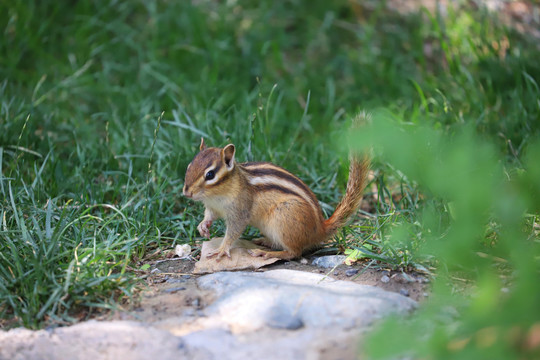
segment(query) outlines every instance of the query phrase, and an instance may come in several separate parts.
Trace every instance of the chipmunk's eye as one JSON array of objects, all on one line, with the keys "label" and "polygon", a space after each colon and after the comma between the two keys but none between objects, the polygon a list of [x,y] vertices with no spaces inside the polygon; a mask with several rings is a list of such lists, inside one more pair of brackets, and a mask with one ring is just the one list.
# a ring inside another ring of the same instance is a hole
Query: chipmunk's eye
[{"label": "chipmunk's eye", "polygon": [[212,170],[208,171],[205,175],[205,180],[211,180],[215,178],[215,172]]}]

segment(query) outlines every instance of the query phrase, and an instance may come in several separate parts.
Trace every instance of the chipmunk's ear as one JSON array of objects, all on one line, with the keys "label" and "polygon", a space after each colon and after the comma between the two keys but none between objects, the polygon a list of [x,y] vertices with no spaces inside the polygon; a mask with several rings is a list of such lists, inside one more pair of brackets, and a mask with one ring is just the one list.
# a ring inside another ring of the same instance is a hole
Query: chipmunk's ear
[{"label": "chipmunk's ear", "polygon": [[204,141],[204,139],[205,138],[201,137],[201,141],[199,149],[200,149],[201,152],[203,150],[206,149],[206,145]]},{"label": "chipmunk's ear", "polygon": [[228,170],[232,170],[234,166],[234,164],[235,146],[233,144],[229,144],[222,149],[222,158],[226,165]]}]

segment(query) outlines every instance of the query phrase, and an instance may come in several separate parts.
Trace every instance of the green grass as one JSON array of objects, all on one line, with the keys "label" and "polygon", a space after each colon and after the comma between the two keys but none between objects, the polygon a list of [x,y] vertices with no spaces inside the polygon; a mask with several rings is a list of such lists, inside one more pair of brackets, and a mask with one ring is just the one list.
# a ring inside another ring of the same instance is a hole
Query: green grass
[{"label": "green grass", "polygon": [[[195,154],[201,135],[211,145],[237,144],[237,159],[272,161],[299,175],[313,189],[328,215],[342,196],[347,176],[347,149],[344,139],[350,118],[363,109],[373,113],[373,124],[352,139],[353,145],[374,147],[374,186],[367,189],[373,210],[340,234],[330,247],[358,249],[371,259],[370,266],[436,269],[433,299],[408,326],[412,329],[423,326],[438,329],[419,353],[427,357],[469,355],[478,350],[473,340],[454,352],[448,350],[457,339],[471,339],[483,328],[519,327],[522,337],[540,319],[532,301],[538,301],[539,247],[538,223],[540,171],[536,163],[540,126],[538,40],[505,27],[490,13],[461,3],[443,15],[422,9],[404,16],[385,8],[385,2],[311,1],[206,1],[54,2],[16,1],[0,3],[0,258],[0,314],[4,326],[24,325],[31,328],[73,322],[102,308],[114,307],[130,296],[142,259],[157,248],[168,249],[179,243],[198,241],[197,225],[204,209],[180,196],[186,166]],[[479,288],[476,298],[456,298],[451,279],[455,270],[465,274]],[[454,306],[461,322],[452,317],[430,322],[443,307]],[[498,285],[510,288],[510,297],[491,304]],[[374,339],[371,354],[385,355],[382,336]],[[529,356],[525,346],[512,344],[504,350]],[[415,340],[400,333],[403,324],[389,326],[411,345]],[[482,306],[499,315],[482,314]],[[388,352],[404,350],[397,343]],[[214,234],[224,231],[218,223]]]}]

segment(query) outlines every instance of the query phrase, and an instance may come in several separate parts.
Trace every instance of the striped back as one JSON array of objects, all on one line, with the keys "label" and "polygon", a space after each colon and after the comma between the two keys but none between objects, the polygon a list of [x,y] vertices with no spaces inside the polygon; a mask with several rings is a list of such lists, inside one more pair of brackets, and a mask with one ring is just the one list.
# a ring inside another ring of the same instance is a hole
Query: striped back
[{"label": "striped back", "polygon": [[274,191],[296,197],[303,200],[312,207],[314,214],[318,217],[322,215],[320,206],[314,194],[305,183],[293,174],[282,168],[271,163],[265,162],[247,162],[239,165],[246,175],[246,180],[257,192]]}]

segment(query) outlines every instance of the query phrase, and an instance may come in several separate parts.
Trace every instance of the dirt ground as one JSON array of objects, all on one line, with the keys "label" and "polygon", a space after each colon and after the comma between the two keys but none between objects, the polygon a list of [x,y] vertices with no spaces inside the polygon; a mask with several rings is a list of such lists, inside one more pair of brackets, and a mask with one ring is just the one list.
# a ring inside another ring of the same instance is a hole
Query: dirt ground
[{"label": "dirt ground", "polygon": [[[133,302],[124,309],[103,316],[108,319],[137,320],[147,322],[154,322],[185,314],[194,314],[213,302],[213,293],[199,289],[196,279],[201,275],[192,274],[195,260],[174,258],[155,262],[145,280],[145,284],[141,284],[138,295]],[[428,276],[414,272],[406,273],[395,271],[367,268],[362,264],[349,266],[341,265],[334,270],[321,268],[311,264],[312,259],[302,259],[298,261],[282,261],[266,266],[257,271],[263,271],[275,269],[288,269],[321,274],[325,274],[334,279],[354,282],[359,284],[370,285],[401,294],[419,302],[423,301],[429,295],[429,280]],[[354,276],[350,273],[358,271]]]},{"label": "dirt ground", "polygon": [[[89,359],[126,357],[131,359],[162,358],[234,359],[241,358],[349,359],[362,358],[363,338],[375,321],[391,313],[405,315],[416,309],[416,304],[405,297],[369,288],[352,287],[345,283],[329,282],[310,273],[329,273],[323,269],[308,264],[310,260],[275,263],[260,271],[279,269],[298,270],[292,272],[274,271],[263,276],[236,275],[230,272],[215,273],[198,283],[198,275],[192,275],[196,261],[191,259],[170,258],[163,260],[154,260],[149,269],[136,272],[144,277],[145,283],[141,283],[138,293],[125,309],[105,314],[96,321],[83,322],[72,326],[33,331],[22,329],[0,334],[0,358]],[[380,271],[359,266],[339,266],[329,277],[365,284],[374,284],[422,300],[429,285],[423,274]],[[218,295],[201,289],[215,289]],[[298,274],[300,270],[311,274]],[[322,284],[313,284],[314,279]]]}]

